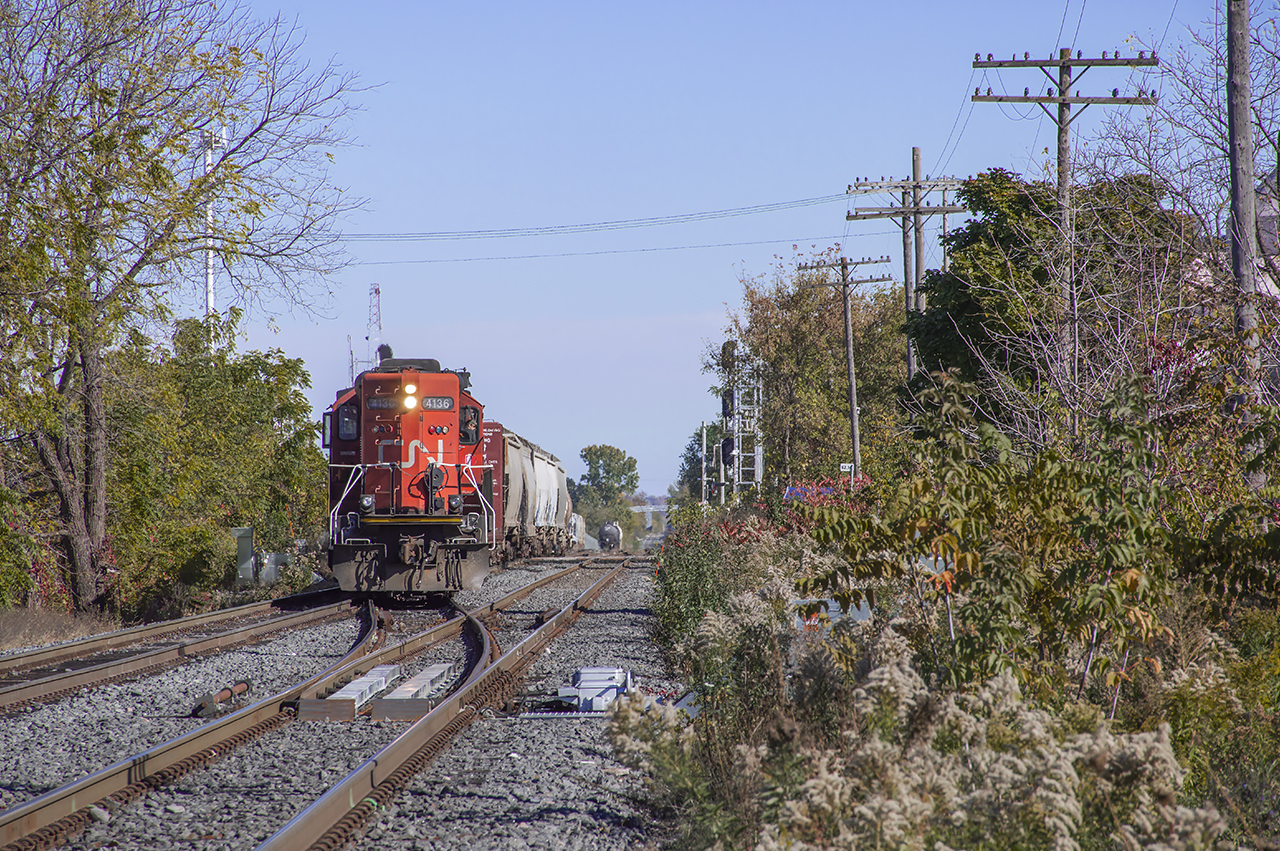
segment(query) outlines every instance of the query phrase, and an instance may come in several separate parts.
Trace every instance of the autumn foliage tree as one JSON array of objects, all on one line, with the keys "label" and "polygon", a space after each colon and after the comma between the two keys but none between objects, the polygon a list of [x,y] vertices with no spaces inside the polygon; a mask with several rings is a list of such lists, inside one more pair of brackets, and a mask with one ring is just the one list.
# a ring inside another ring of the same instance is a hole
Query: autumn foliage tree
[{"label": "autumn foliage tree", "polygon": [[[761,424],[765,447],[765,480],[793,481],[835,475],[840,461],[852,460],[841,291],[838,287],[814,285],[830,282],[825,271],[800,269],[812,260],[829,260],[839,252],[833,250],[779,264],[769,276],[743,277],[743,304],[730,313],[725,337],[737,343],[733,363],[724,356],[722,346],[710,346],[703,356],[703,370],[716,376],[715,392],[737,380],[760,382],[763,396]],[[903,309],[900,297],[886,289],[852,292],[851,308],[864,463],[869,470],[888,467],[899,424],[898,388],[905,379],[905,338],[902,333]]]},{"label": "autumn foliage tree", "polygon": [[109,354],[130,330],[147,328],[202,277],[206,251],[212,251],[231,296],[241,302],[308,302],[324,289],[322,274],[341,264],[333,221],[354,203],[325,178],[333,149],[342,144],[353,79],[331,66],[309,68],[299,55],[300,36],[279,19],[259,23],[242,7],[185,0],[130,0],[126,2],[35,0],[0,6],[0,331],[7,343],[0,365],[0,419],[5,431],[32,449],[52,495],[65,559],[65,580],[78,609],[101,603],[106,549],[111,431],[105,400]]}]

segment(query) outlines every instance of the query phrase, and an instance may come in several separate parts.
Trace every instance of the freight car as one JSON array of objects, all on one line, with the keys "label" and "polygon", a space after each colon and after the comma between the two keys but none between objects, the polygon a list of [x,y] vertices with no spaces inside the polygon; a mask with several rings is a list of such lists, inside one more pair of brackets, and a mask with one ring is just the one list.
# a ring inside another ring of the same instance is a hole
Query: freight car
[{"label": "freight car", "polygon": [[622,535],[620,525],[614,521],[609,521],[601,526],[598,539],[601,550],[608,551],[620,549]]},{"label": "freight car", "polygon": [[485,457],[495,471],[501,471],[501,482],[495,481],[493,504],[495,515],[500,518],[498,557],[502,559],[566,553],[575,547],[573,532],[575,522],[564,469],[556,457],[495,422],[485,422],[483,428]]},{"label": "freight car", "polygon": [[436,359],[393,358],[389,347],[382,346],[378,365],[358,376],[353,387],[341,390],[323,418],[323,444],[329,451],[329,566],[344,591],[379,593],[418,593],[480,588],[493,563],[515,556],[567,552],[573,545],[571,527],[575,521],[563,468],[553,455],[484,418],[484,408],[470,393],[470,374],[464,370],[445,370]]}]

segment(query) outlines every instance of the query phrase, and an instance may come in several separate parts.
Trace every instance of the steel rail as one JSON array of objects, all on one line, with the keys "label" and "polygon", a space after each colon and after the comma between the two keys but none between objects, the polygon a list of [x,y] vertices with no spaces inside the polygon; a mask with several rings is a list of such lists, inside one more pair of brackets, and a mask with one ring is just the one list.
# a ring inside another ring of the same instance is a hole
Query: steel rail
[{"label": "steel rail", "polygon": [[590,566],[597,558],[590,558],[534,581],[506,595],[491,603],[473,608],[469,613],[481,618],[499,610],[504,609],[541,587],[568,576],[576,571]]},{"label": "steel rail", "polygon": [[[458,634],[468,616],[478,624],[478,617],[469,615],[442,623],[400,644],[375,650],[377,614],[371,602],[367,604],[367,629],[347,656],[306,681],[199,728],[8,810],[0,810],[0,845],[5,848],[39,831],[56,830],[61,822],[68,833],[87,822],[87,807],[110,796],[130,795],[130,788],[141,790],[151,778],[185,765],[183,772],[214,762],[227,739],[252,737],[255,728],[264,731],[278,724],[278,719],[292,717],[286,712],[296,709],[303,700],[314,699],[338,680],[359,676],[379,664],[391,662]],[[481,615],[504,608],[546,584],[565,577],[589,564],[588,560],[541,578],[508,594],[496,602],[476,609]],[[493,652],[486,629],[480,628],[486,642],[478,658],[484,660]]]},{"label": "steel rail", "polygon": [[272,632],[301,626],[336,615],[341,608],[350,606],[350,602],[344,601],[297,614],[285,616],[182,643],[168,645],[154,650],[80,669],[0,689],[0,709],[18,703],[37,700],[59,692],[80,688],[101,681],[140,672],[164,664],[243,642]]},{"label": "steel rail", "polygon": [[[517,602],[543,586],[566,577],[590,564],[588,559],[522,586],[491,603],[482,605],[463,613],[463,617],[450,620],[429,629],[400,643],[388,647],[367,656],[350,671],[343,673],[357,676],[378,665],[392,663],[417,655],[425,649],[457,635],[463,630],[466,617],[473,617],[477,620],[504,609]],[[298,700],[299,711],[316,708],[323,700],[320,696],[327,686],[322,683],[307,689]]]},{"label": "steel rail", "polygon": [[590,606],[629,563],[630,559],[620,563],[518,644],[487,666],[479,665],[457,690],[291,820],[259,846],[257,851],[296,851],[307,848],[339,848],[343,840],[327,836],[332,831],[346,833],[358,828],[368,814],[392,794],[383,784],[397,785],[418,772],[439,745],[438,739],[459,730],[471,720],[495,689],[541,650],[554,634],[565,627]]},{"label": "steel rail", "polygon": [[372,603],[367,603],[367,628],[352,649],[338,662],[303,683],[134,756],[127,758],[72,783],[46,793],[24,804],[0,812],[0,843],[8,845],[43,829],[54,828],[61,820],[85,819],[82,810],[107,797],[121,792],[187,760],[205,765],[217,758],[219,746],[227,739],[242,734],[281,715],[285,705],[297,699],[304,689],[340,676],[366,655],[378,636],[376,612]]},{"label": "steel rail", "polygon": [[75,658],[116,649],[189,628],[234,618],[263,614],[276,606],[279,601],[263,601],[242,606],[189,616],[173,620],[143,625],[0,657],[0,675],[19,669],[44,666]]}]

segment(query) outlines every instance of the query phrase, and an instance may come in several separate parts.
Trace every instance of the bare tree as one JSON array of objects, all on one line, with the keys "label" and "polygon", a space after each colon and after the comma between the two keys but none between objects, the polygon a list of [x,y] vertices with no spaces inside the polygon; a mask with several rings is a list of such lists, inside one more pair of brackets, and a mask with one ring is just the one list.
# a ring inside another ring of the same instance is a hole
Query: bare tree
[{"label": "bare tree", "polygon": [[[195,0],[34,0],[0,5],[0,333],[7,342],[0,370],[0,423],[32,444],[58,502],[70,590],[77,607],[86,608],[97,597],[104,564],[108,432],[103,410],[104,354],[126,329],[166,315],[173,300],[202,287],[205,251],[212,248],[241,303],[262,303],[281,298],[305,308],[324,290],[324,276],[342,263],[335,220],[359,204],[326,179],[332,152],[346,143],[344,123],[354,90],[353,77],[328,64],[314,69],[301,57],[299,31],[279,19],[259,23],[244,8]],[[207,139],[225,136],[208,169],[198,157]]]},{"label": "bare tree", "polygon": [[[1215,17],[1189,32],[1185,43],[1163,57],[1159,83],[1161,94],[1158,106],[1149,108],[1145,115],[1113,114],[1093,147],[1097,159],[1111,171],[1150,174],[1166,189],[1172,207],[1197,221],[1204,238],[1199,250],[1205,264],[1200,278],[1223,295],[1235,289],[1231,255],[1230,142],[1228,115],[1228,49],[1227,16],[1220,6]],[[1261,182],[1253,188],[1273,199],[1280,195],[1280,49],[1280,29],[1277,25],[1277,3],[1271,2],[1266,13],[1255,15],[1249,38],[1249,84],[1254,166]],[[1252,305],[1237,305],[1237,309],[1255,307],[1262,338],[1246,360],[1273,372],[1280,359],[1280,344],[1275,333],[1280,315],[1275,297],[1280,275],[1276,262],[1275,220],[1259,212],[1259,224],[1258,243],[1273,254],[1259,258],[1266,280],[1260,279],[1259,296],[1247,296]],[[1275,401],[1276,381],[1256,383],[1256,376],[1244,377],[1266,401]]]},{"label": "bare tree", "polygon": [[[932,331],[944,330],[967,341],[972,376],[983,386],[985,412],[1036,447],[1067,439],[1067,422],[1092,413],[1121,372],[1143,374],[1166,414],[1173,417],[1215,404],[1213,392],[1193,398],[1194,379],[1208,377],[1235,400],[1251,395],[1231,390],[1232,364],[1246,362],[1232,327],[1239,298],[1231,270],[1227,93],[1226,15],[1219,15],[1174,51],[1162,45],[1161,80],[1136,80],[1133,86],[1160,91],[1159,105],[1140,111],[1110,113],[1100,135],[1085,143],[1073,159],[1071,227],[1064,227],[1049,195],[1020,188],[1029,215],[1004,217],[1005,236],[987,241],[980,267],[960,265],[950,276],[980,304],[980,319],[935,316]],[[1268,15],[1256,15],[1251,35],[1252,130],[1263,191],[1280,198],[1280,36],[1273,2]],[[1257,385],[1263,402],[1275,402],[1280,349],[1276,286],[1280,276],[1275,255],[1261,258],[1266,274],[1256,301],[1262,337],[1258,351],[1265,380]],[[1054,298],[1053,282],[1071,281],[1075,299]],[[1258,242],[1276,249],[1276,234],[1263,232]],[[1260,215],[1260,231],[1278,220]],[[947,281],[934,279],[934,288],[947,289]]]}]

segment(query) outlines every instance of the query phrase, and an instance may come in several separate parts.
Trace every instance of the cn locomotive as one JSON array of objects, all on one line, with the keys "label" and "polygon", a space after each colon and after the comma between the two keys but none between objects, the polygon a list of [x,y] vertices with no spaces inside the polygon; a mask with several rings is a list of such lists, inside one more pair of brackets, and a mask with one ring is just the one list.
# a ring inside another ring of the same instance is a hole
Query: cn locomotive
[{"label": "cn locomotive", "polygon": [[394,358],[388,346],[381,346],[378,365],[358,375],[353,387],[342,390],[323,417],[323,446],[329,450],[329,566],[343,591],[374,593],[420,593],[478,589],[494,564],[515,556],[565,553],[580,545],[581,518],[573,514],[564,469],[556,457],[484,417],[484,407],[471,393],[469,372],[444,368],[434,359]]}]

